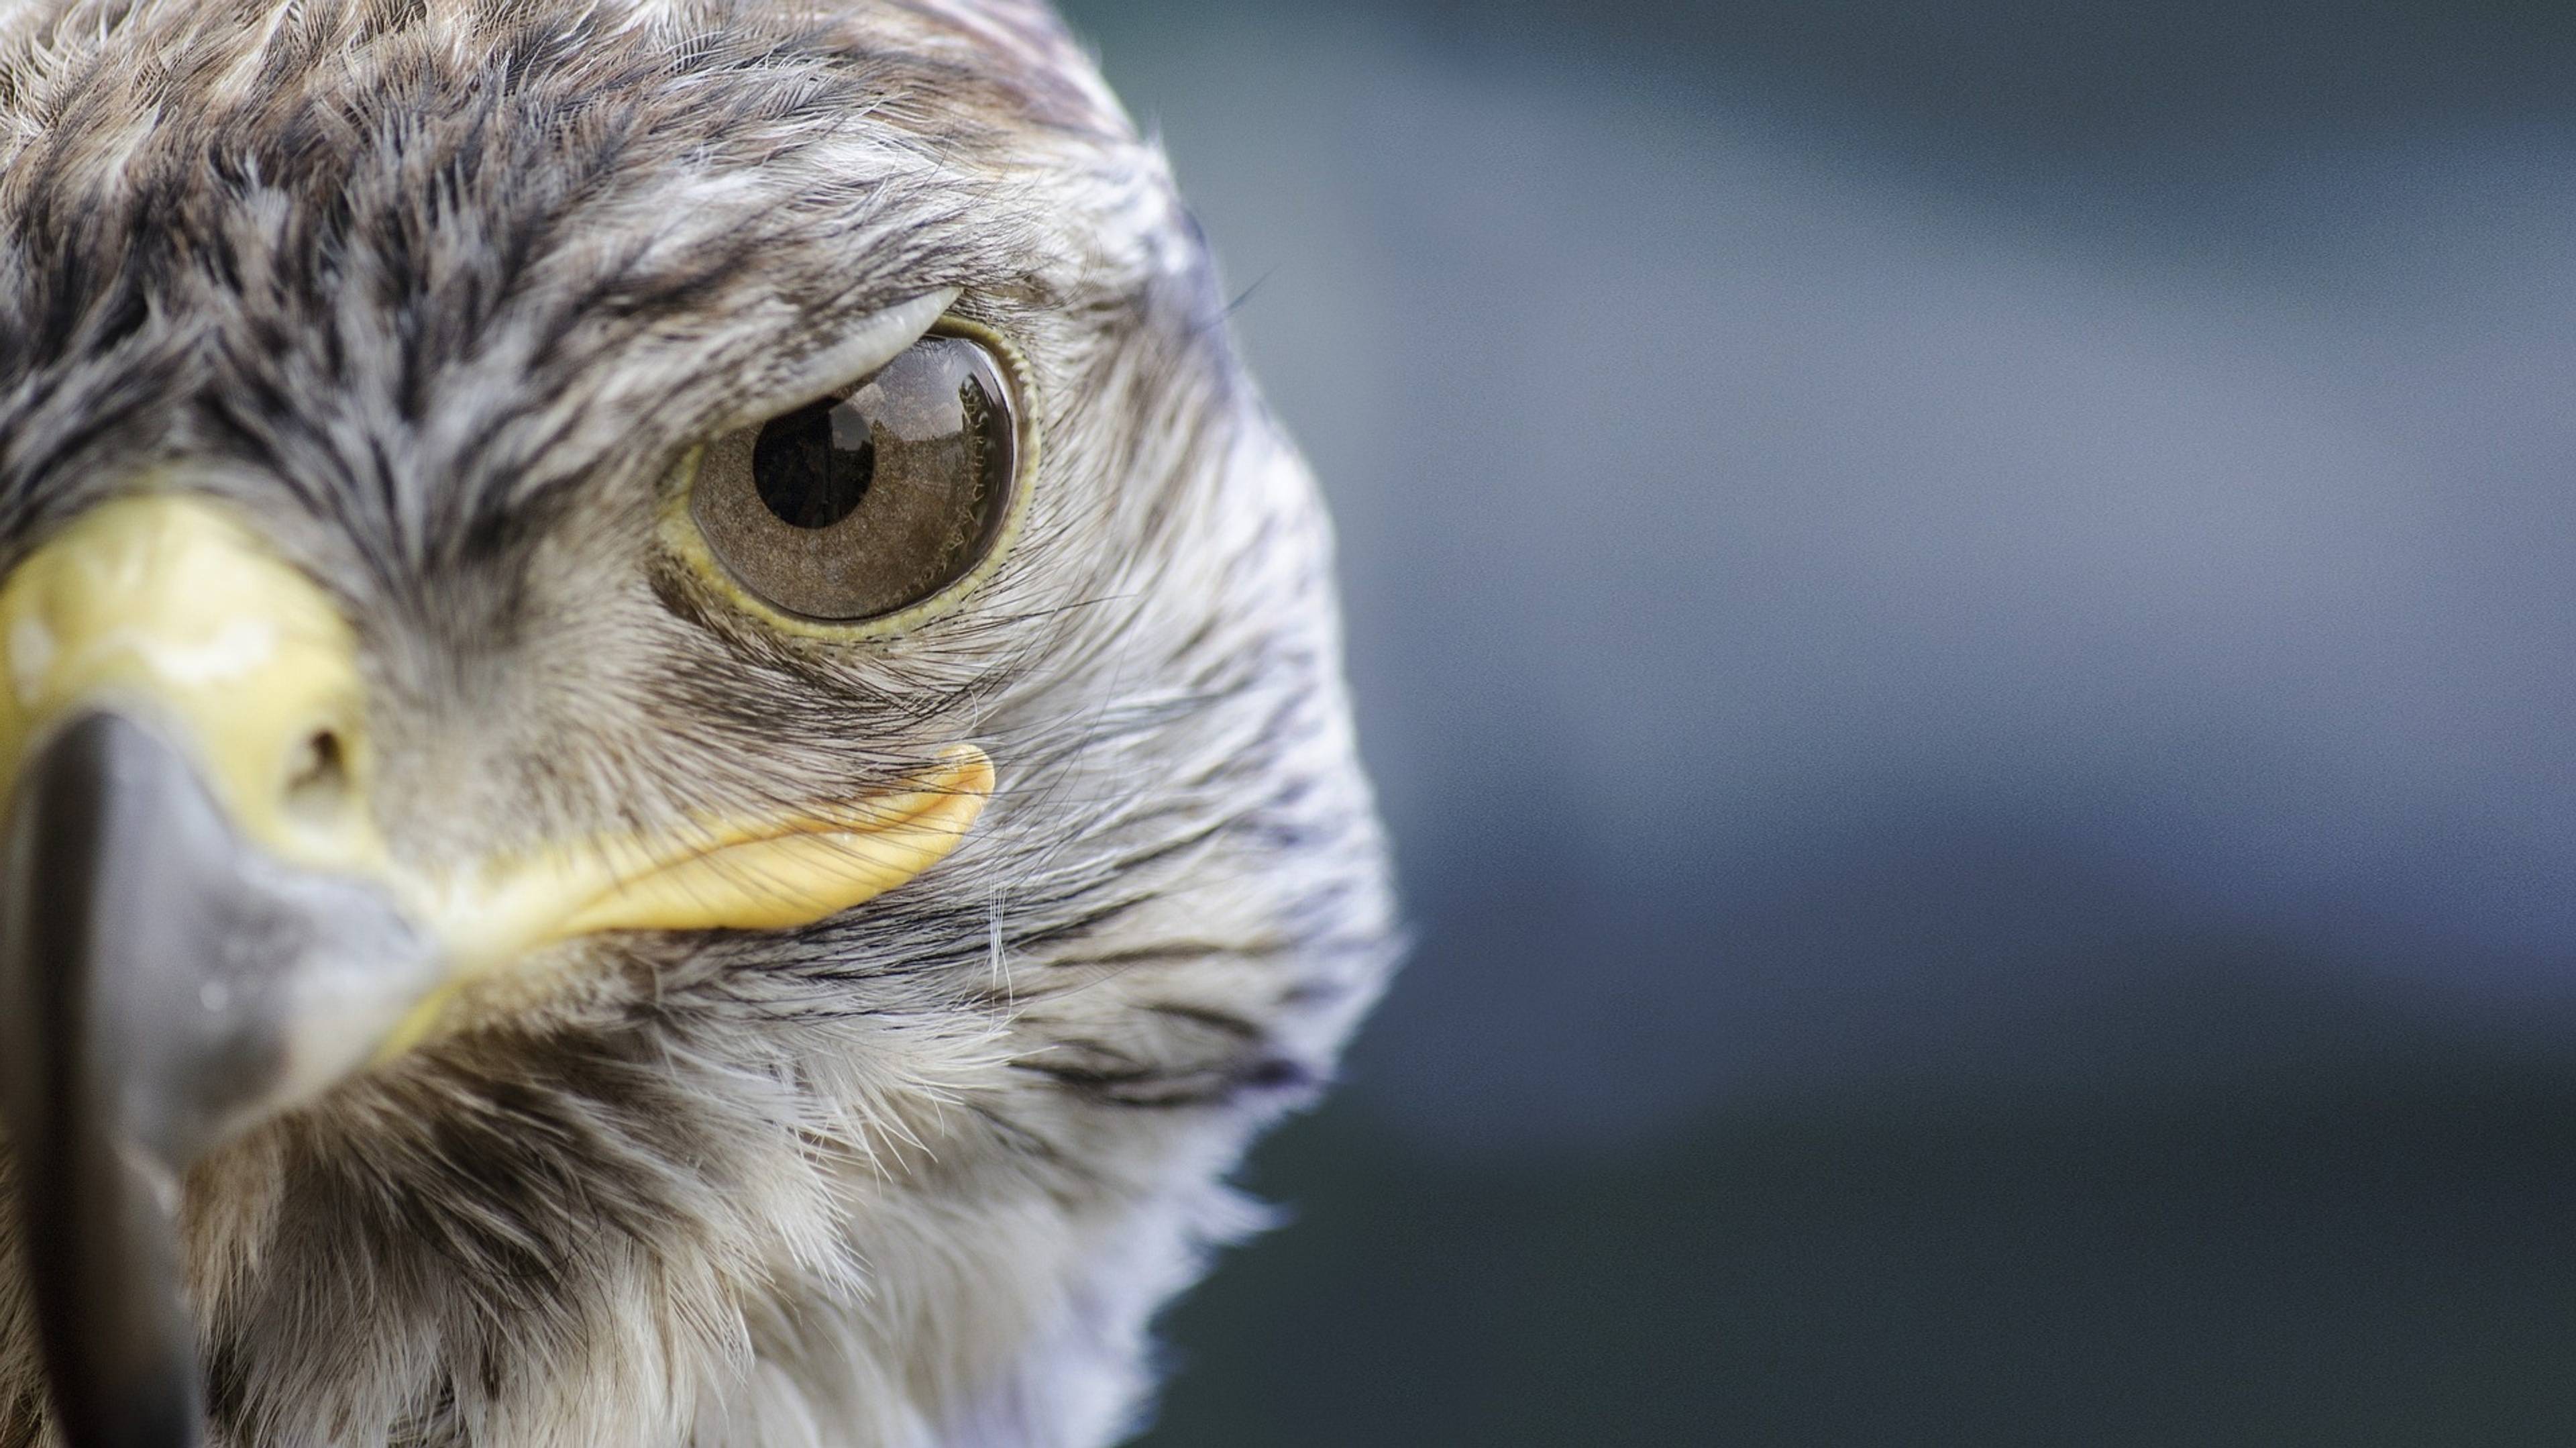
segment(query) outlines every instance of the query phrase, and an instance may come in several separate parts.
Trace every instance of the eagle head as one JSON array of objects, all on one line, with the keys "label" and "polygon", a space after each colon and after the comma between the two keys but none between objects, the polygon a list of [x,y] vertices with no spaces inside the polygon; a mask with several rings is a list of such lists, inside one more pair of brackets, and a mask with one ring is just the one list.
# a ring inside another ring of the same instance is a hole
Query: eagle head
[{"label": "eagle head", "polygon": [[1091,1445],[1131,1428],[1144,1398],[1149,1314],[1257,1216],[1221,1184],[1252,1132],[1315,1089],[1391,962],[1387,870],[1341,691],[1327,529],[1310,480],[1228,348],[1223,293],[1165,166],[1041,4],[1008,0],[0,0],[0,1117],[0,1448]]}]

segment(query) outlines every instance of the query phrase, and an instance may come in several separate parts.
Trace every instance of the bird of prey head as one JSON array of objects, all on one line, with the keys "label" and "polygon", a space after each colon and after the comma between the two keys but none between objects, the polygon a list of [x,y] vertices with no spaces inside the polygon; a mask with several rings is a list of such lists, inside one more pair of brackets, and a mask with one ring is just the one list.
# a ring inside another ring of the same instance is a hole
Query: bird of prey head
[{"label": "bird of prey head", "polygon": [[1253,1216],[1220,1182],[1253,1131],[1319,1083],[1390,961],[1384,857],[1345,717],[1325,526],[1308,478],[1231,354],[1210,262],[1160,160],[1036,0],[0,0],[0,1079],[0,1448],[1093,1445],[1127,1430],[1144,1400],[1149,1315]]}]

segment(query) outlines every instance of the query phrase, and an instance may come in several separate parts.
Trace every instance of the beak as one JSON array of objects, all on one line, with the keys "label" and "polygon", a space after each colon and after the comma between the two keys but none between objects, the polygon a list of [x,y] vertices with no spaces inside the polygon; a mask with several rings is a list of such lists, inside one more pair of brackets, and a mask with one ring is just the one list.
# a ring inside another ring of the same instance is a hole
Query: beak
[{"label": "beak", "polygon": [[0,895],[0,1003],[9,1034],[6,1102],[40,1320],[61,1423],[71,1444],[194,1444],[197,1415],[191,1327],[181,1307],[169,1224],[184,1166],[277,1098],[295,1066],[300,1021],[339,1014],[380,994],[360,971],[399,991],[428,985],[430,951],[378,888],[279,864],[244,846],[185,758],[150,731],[115,713],[91,713],[65,726],[26,763],[12,811]]},{"label": "beak", "polygon": [[452,999],[544,946],[601,931],[781,928],[819,920],[905,882],[942,859],[971,827],[993,786],[989,760],[963,745],[904,790],[789,815],[697,820],[658,835],[602,835],[434,874],[400,864],[366,804],[374,770],[356,637],[328,595],[211,502],[176,493],[109,502],[79,519],[0,582],[0,778],[9,784],[0,880],[0,1098],[54,1406],[67,1448],[193,1448],[202,1435],[199,1382],[173,1224],[186,1168],[234,1135],[438,1034]]}]

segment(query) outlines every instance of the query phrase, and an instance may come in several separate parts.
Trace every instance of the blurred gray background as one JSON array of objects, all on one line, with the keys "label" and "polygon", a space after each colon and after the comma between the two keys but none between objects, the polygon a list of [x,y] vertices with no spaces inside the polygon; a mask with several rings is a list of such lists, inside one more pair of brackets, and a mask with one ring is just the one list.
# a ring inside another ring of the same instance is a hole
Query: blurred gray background
[{"label": "blurred gray background", "polygon": [[1238,290],[1240,336],[1336,505],[1363,737],[1399,848],[1419,947],[1327,1107],[1266,1144],[1245,1179],[1289,1215],[1166,1322],[1177,1378],[1151,1445],[2562,1443],[2576,1441],[2576,567],[2576,12],[2517,0],[2113,3],[1849,0],[1070,0],[1138,116],[1159,129]]}]

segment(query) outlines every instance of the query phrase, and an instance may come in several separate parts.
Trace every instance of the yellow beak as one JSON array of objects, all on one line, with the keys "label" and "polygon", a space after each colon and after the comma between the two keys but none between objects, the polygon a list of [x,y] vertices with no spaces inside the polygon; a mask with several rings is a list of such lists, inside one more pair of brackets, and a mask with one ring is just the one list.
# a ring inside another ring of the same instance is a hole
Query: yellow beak
[{"label": "yellow beak", "polygon": [[0,591],[0,779],[16,781],[33,753],[66,722],[98,711],[126,716],[160,736],[190,762],[242,841],[285,866],[372,881],[424,935],[437,958],[434,986],[406,1005],[371,1053],[380,1060],[434,1035],[449,1003],[468,985],[555,941],[607,931],[787,928],[820,920],[901,885],[945,858],[972,826],[993,789],[993,767],[980,749],[960,744],[904,790],[794,814],[701,819],[660,835],[600,834],[456,871],[426,873],[398,861],[367,806],[374,770],[357,639],[335,603],[310,578],[272,553],[219,503],[185,494],[162,493],[109,502],[84,515],[18,566]]}]

